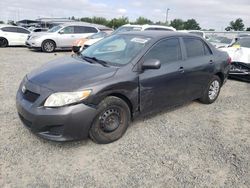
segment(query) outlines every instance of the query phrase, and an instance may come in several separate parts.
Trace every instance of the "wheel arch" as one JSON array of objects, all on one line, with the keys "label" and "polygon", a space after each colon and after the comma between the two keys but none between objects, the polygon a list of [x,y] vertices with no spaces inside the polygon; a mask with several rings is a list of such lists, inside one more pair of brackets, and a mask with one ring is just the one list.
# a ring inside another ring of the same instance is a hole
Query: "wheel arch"
[{"label": "wheel arch", "polygon": [[9,46],[9,42],[7,38],[2,36],[1,35],[0,39],[5,39],[7,42],[7,46]]},{"label": "wheel arch", "polygon": [[112,93],[108,95],[105,97],[113,96],[119,98],[125,102],[126,102],[126,103],[128,106],[130,110],[130,114],[132,118],[133,116],[133,105],[129,98],[123,94],[119,93]]},{"label": "wheel arch", "polygon": [[55,46],[56,49],[57,46],[56,41],[52,39],[44,39],[41,44],[41,48],[43,46],[44,42],[49,41],[50,41],[54,42]]},{"label": "wheel arch", "polygon": [[221,81],[221,84],[225,83],[224,82],[225,77],[223,73],[221,72],[217,72],[215,75],[219,77]]}]

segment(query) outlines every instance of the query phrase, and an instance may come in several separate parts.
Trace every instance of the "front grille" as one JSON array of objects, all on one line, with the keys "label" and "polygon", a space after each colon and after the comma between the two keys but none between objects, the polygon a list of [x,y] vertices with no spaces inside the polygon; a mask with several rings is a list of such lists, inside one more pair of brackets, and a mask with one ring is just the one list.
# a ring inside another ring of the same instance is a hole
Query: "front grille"
[{"label": "front grille", "polygon": [[45,134],[50,135],[58,136],[62,135],[64,130],[64,126],[62,125],[56,125],[52,126],[49,126],[44,129],[45,130],[46,130]]},{"label": "front grille", "polygon": [[33,103],[34,102],[37,100],[40,95],[36,93],[32,92],[28,90],[27,90],[23,93],[21,94],[23,94],[23,98],[28,101]]}]

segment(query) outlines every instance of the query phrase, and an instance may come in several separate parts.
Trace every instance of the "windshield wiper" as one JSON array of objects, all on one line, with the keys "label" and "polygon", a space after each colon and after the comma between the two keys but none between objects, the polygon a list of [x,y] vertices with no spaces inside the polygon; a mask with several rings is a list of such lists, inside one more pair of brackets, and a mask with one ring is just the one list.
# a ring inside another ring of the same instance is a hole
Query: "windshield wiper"
[{"label": "windshield wiper", "polygon": [[98,63],[106,67],[108,67],[107,62],[103,60],[98,59],[95,57],[91,57],[82,55],[82,58],[87,61],[91,63]]}]

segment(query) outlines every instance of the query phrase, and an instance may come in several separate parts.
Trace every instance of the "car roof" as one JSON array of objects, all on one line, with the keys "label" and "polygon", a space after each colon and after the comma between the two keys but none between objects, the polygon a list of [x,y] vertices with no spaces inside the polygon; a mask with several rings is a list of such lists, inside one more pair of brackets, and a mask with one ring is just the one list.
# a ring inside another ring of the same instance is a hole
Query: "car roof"
[{"label": "car roof", "polygon": [[128,27],[140,27],[144,29],[152,27],[159,28],[166,28],[175,30],[175,28],[170,26],[159,25],[145,24],[141,25],[135,24],[126,24],[122,26],[123,28],[123,26]]},{"label": "car roof", "polygon": [[164,31],[132,31],[128,32],[118,33],[118,35],[134,35],[148,37],[155,39],[159,39],[169,37],[183,37],[185,36],[190,37],[194,37],[203,39],[203,38],[197,35],[188,33],[172,31],[166,31],[168,32]]},{"label": "car roof", "polygon": [[7,27],[19,27],[17,26],[16,26],[8,24],[0,24],[0,28]]},{"label": "car roof", "polygon": [[29,29],[19,26],[18,26],[7,24],[0,24],[0,28],[7,27],[13,27],[18,28],[22,28],[26,30],[27,30]]},{"label": "car roof", "polygon": [[95,24],[84,22],[70,22],[68,23],[61,24],[61,26],[83,26],[94,27],[98,29],[112,29],[103,25]]}]

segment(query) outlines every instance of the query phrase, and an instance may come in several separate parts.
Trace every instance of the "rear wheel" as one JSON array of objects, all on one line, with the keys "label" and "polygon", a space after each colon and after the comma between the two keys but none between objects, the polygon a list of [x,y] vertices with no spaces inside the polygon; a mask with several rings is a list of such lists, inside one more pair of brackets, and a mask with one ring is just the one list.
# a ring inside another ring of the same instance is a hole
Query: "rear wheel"
[{"label": "rear wheel", "polygon": [[100,144],[107,144],[115,141],[122,137],[122,136],[126,131],[130,121],[130,110],[126,102],[119,98],[111,96],[112,97],[108,97],[101,102],[98,106],[98,113],[96,117],[95,118],[89,133],[90,136],[93,141]]},{"label": "rear wheel", "polygon": [[3,38],[0,38],[0,47],[7,47],[8,46],[8,42],[7,39]]},{"label": "rear wheel", "polygon": [[48,52],[49,53],[54,51],[56,47],[56,45],[54,41],[50,40],[45,40],[42,44],[42,51],[44,52]]},{"label": "rear wheel", "polygon": [[214,102],[218,97],[220,92],[221,85],[221,81],[219,77],[215,75],[214,75],[210,81],[207,88],[206,89],[203,94],[202,98],[198,99],[203,103],[206,104],[210,104]]}]

